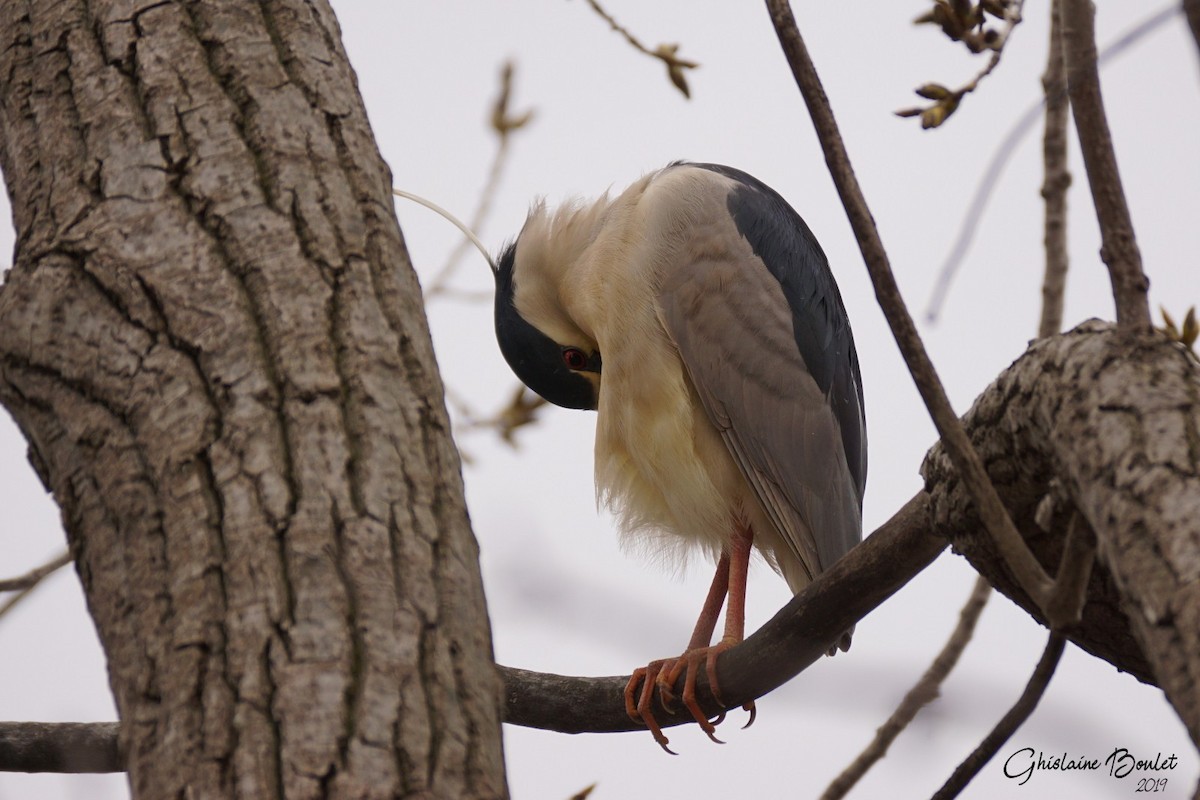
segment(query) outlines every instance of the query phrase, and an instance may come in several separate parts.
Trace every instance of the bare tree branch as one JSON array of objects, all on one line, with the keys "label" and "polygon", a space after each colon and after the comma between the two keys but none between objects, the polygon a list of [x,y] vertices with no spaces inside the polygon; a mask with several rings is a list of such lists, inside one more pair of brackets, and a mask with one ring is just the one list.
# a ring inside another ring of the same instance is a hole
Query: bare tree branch
[{"label": "bare tree branch", "polygon": [[[975,445],[1031,549],[1043,564],[1085,564],[1089,544],[1084,526],[1066,537],[1074,511],[1095,534],[1100,561],[1090,579],[1088,600],[1079,625],[1065,629],[1071,639],[1085,649],[1162,688],[1194,740],[1200,743],[1200,693],[1194,676],[1200,673],[1200,610],[1194,573],[1200,558],[1196,521],[1200,518],[1200,454],[1193,444],[1200,439],[1200,368],[1184,347],[1160,335],[1146,336],[1093,320],[1067,333],[1037,341],[979,397],[964,420]],[[1013,579],[989,537],[981,536],[972,501],[940,443],[931,452],[922,468],[930,493],[935,527],[996,587],[1041,620],[1042,612]],[[1084,558],[1063,554],[1078,546]],[[1046,495],[1066,500],[1045,503]]]},{"label": "bare tree branch", "polygon": [[966,95],[977,90],[981,82],[998,67],[1005,47],[1014,29],[1022,20],[1023,0],[1013,0],[1007,3],[1003,11],[1004,27],[998,30],[983,27],[985,13],[983,7],[966,4],[961,9],[967,18],[960,17],[950,4],[935,3],[933,9],[917,19],[917,23],[933,22],[939,24],[950,38],[961,41],[974,53],[990,50],[991,54],[985,67],[977,73],[973,79],[953,90],[936,83],[927,83],[916,90],[917,95],[935,101],[930,107],[905,109],[895,112],[900,117],[920,116],[923,129],[939,127],[955,112]]},{"label": "bare tree branch", "polygon": [[[929,534],[927,495],[919,492],[884,525],[812,583],[743,644],[722,654],[718,660],[718,675],[725,700],[732,707],[765,695],[823,656],[844,631],[893,594],[937,557],[947,542]],[[504,684],[504,718],[507,723],[568,733],[632,731],[642,729],[624,713],[623,693],[628,676],[583,678],[554,675],[500,666]],[[13,764],[30,765],[27,756],[11,762],[7,754],[27,752],[26,741],[37,741],[46,752],[65,752],[68,748],[95,771],[118,771],[122,768],[115,754],[117,730],[115,723],[79,724],[93,735],[89,738],[76,737],[72,730],[63,729],[64,741],[55,741],[55,728],[44,723],[1,723],[0,728],[0,770],[18,770]],[[710,692],[705,673],[698,677],[697,694],[704,709],[714,716],[721,710]],[[690,715],[657,711],[659,721],[664,727],[695,722]],[[33,771],[58,772],[61,761],[44,757]]]},{"label": "bare tree branch", "polygon": [[1200,51],[1200,0],[1183,0],[1182,5],[1191,31],[1196,43],[1198,51]]},{"label": "bare tree branch", "polygon": [[118,737],[119,722],[82,723],[0,722],[0,771],[35,773],[108,773],[125,771],[124,760],[119,752]]},{"label": "bare tree branch", "polygon": [[[927,534],[927,500],[920,492],[883,525],[809,585],[746,641],[718,656],[717,669],[722,695],[728,708],[740,706],[782,685],[822,656],[846,629],[875,608],[930,563],[943,550],[945,542]],[[626,715],[622,695],[629,676],[585,678],[543,674],[501,666],[505,682],[505,722],[568,733],[644,730]],[[698,675],[697,693],[702,709],[712,717],[723,709],[712,697],[705,674]],[[655,709],[658,722],[664,727],[695,722],[681,704],[675,714]],[[681,675],[676,693],[683,690]]]},{"label": "bare tree branch", "polygon": [[19,591],[0,605],[0,619],[4,618],[15,607],[29,596],[33,591],[34,586]]},{"label": "bare tree branch", "polygon": [[959,766],[938,792],[933,795],[933,800],[950,800],[958,795],[1033,712],[1044,693],[1062,655],[1066,641],[1062,633],[1052,632],[1049,637],[1046,647],[1022,695],[981,743]]},{"label": "bare tree branch", "polygon": [[[478,235],[490,212],[510,150],[511,134],[527,125],[533,117],[532,109],[515,115],[509,109],[512,92],[514,66],[511,61],[505,63],[501,70],[500,88],[490,116],[490,124],[497,137],[497,147],[485,183],[468,227]],[[425,289],[423,294],[428,300],[440,296],[449,296],[469,301],[490,300],[490,293],[459,292],[448,285],[472,243],[465,235],[450,253],[446,261]]]},{"label": "bare tree branch", "polygon": [[[1043,607],[1051,603],[1055,584],[1025,546],[1002,504],[949,401],[903,301],[873,219],[852,168],[830,106],[798,28],[787,0],[767,0],[766,4],[782,46],[813,121],[833,179],[868,268],[878,300],[909,369],[951,459],[980,510],[980,518],[1009,565],[1029,594]],[[1052,619],[1055,627],[1070,620]]]},{"label": "bare tree branch", "polygon": [[570,800],[586,800],[590,796],[597,786],[597,783],[593,783],[571,796]]},{"label": "bare tree branch", "polygon": [[941,651],[917,683],[912,687],[886,722],[877,729],[874,739],[860,754],[826,789],[820,800],[837,800],[845,795],[875,763],[884,757],[890,745],[915,717],[920,710],[938,696],[940,686],[955,666],[973,635],[975,626],[993,590],[985,578],[978,577],[969,598],[961,609],[957,625]]},{"label": "bare tree branch", "polygon": [[[1112,552],[1088,582],[1088,599],[1081,621],[1065,632],[1076,644],[1142,681],[1161,684],[1190,730],[1200,728],[1195,708],[1196,688],[1187,681],[1199,653],[1193,605],[1188,606],[1180,565],[1195,556],[1186,535],[1196,516],[1179,517],[1177,512],[1194,507],[1199,475],[1158,470],[1152,486],[1113,484],[1111,455],[1093,453],[1104,441],[1095,428],[1118,415],[1126,428],[1141,414],[1130,376],[1147,370],[1156,391],[1141,398],[1142,405],[1177,404],[1180,394],[1193,398],[1172,411],[1200,431],[1200,378],[1193,360],[1163,336],[1131,344],[1110,325],[1091,321],[1068,333],[1038,341],[978,399],[966,421],[1025,537],[1046,564],[1064,563],[1063,549],[1071,550],[1068,514],[1078,508],[1083,523],[1096,518]],[[886,523],[811,584],[747,641],[718,657],[718,675],[728,706],[741,705],[784,683],[826,652],[829,644],[933,560],[949,538],[992,583],[1040,619],[1040,612],[1008,574],[961,486],[961,475],[946,463],[939,444],[930,452],[923,470],[932,494],[919,493]],[[629,731],[637,728],[624,713],[623,690],[628,677],[576,678],[503,667],[505,722],[569,733]],[[1123,459],[1170,458],[1185,446],[1155,411],[1158,425],[1120,448]],[[1056,475],[1068,476],[1072,507],[1050,511],[1043,523],[1036,518]],[[1053,415],[1076,420],[1079,405],[1093,408],[1093,417],[1082,430],[1049,421]],[[720,711],[702,673],[697,684],[703,710],[714,715]],[[1130,581],[1135,567],[1154,576],[1148,585],[1116,588],[1114,581]],[[661,714],[663,726],[691,723],[691,716]],[[1120,608],[1127,598],[1139,612],[1130,619]],[[1156,537],[1178,543],[1167,554]],[[1150,556],[1166,563],[1145,566]],[[1142,559],[1134,566],[1121,560]],[[1179,609],[1172,617],[1162,609]]]},{"label": "bare tree branch", "polygon": [[[1068,109],[1057,10],[1059,0],[1053,0],[1051,10],[1052,21],[1047,69],[1042,81],[1046,98],[1046,128],[1044,140],[1045,180],[1042,193],[1046,200],[1045,230],[1047,258],[1039,336],[1044,337],[1056,334],[1061,326],[1063,294],[1067,268],[1065,192],[1071,181],[1066,165],[1066,126]],[[892,716],[879,728],[873,741],[826,789],[823,800],[842,798],[886,752],[891,743],[923,707],[937,696],[938,688],[955,665],[972,636],[977,620],[991,591],[991,585],[981,576],[977,580],[970,597],[962,609],[958,625],[942,651],[916,685],[910,690]],[[1083,583],[1074,590],[1082,598],[1091,569],[1085,574],[1077,571],[1076,576]],[[1070,539],[1076,539],[1076,528],[1072,526]],[[992,66],[998,61],[998,53],[993,57]]]},{"label": "bare tree branch", "polygon": [[68,549],[45,564],[38,567],[23,575],[16,578],[0,581],[0,592],[17,592],[12,596],[6,599],[4,603],[0,605],[0,618],[4,617],[29,596],[40,584],[42,580],[72,561],[71,553]]},{"label": "bare tree branch", "polygon": [[[936,320],[947,296],[953,279],[964,261],[970,245],[983,217],[984,211],[1004,169],[1024,137],[1042,116],[1041,111],[1044,102],[1040,101],[1024,112],[1008,131],[993,153],[960,224],[955,240],[941,266],[924,314],[926,320],[932,323]],[[1098,62],[1101,67],[1123,53],[1149,33],[1161,28],[1179,12],[1178,7],[1167,7],[1158,11],[1135,25],[1105,47],[1099,56]],[[1067,98],[1065,77],[1056,96]]]},{"label": "bare tree branch", "polygon": [[1078,137],[1100,228],[1102,241],[1101,256],[1108,267],[1113,290],[1118,324],[1132,330],[1150,331],[1152,324],[1147,295],[1149,283],[1143,271],[1141,257],[1121,180],[1101,94],[1094,31],[1094,11],[1090,0],[1062,0],[1059,9],[1070,98]]},{"label": "bare tree branch", "polygon": [[964,261],[987,206],[1004,170],[1021,142],[1040,116],[1041,103],[1025,111],[1019,120],[1011,127],[993,153],[983,174],[973,194],[950,250],[939,269],[938,276],[924,313],[925,320],[931,324],[937,321],[949,292],[953,280]]},{"label": "bare tree branch", "polygon": [[690,90],[686,79],[685,70],[698,68],[698,63],[682,59],[676,55],[680,46],[676,44],[661,44],[652,50],[645,46],[625,27],[600,6],[598,0],[586,0],[589,6],[633,47],[640,52],[663,62],[667,68],[669,81],[685,96],[690,99]]},{"label": "bare tree branch", "polygon": [[1092,570],[1095,564],[1095,536],[1089,525],[1078,511],[1072,511],[1068,525],[1057,581],[1057,585],[1060,589],[1060,602],[1066,606],[1064,614],[1078,619],[1087,598],[1087,592]]},{"label": "bare tree branch", "polygon": [[29,571],[25,574],[12,579],[0,580],[0,592],[25,591],[34,587],[42,580],[71,561],[71,555],[69,549],[64,551],[46,563]]},{"label": "bare tree branch", "polygon": [[1038,333],[1041,338],[1059,333],[1062,325],[1065,283],[1069,264],[1067,241],[1067,192],[1071,182],[1067,156],[1067,127],[1069,116],[1069,102],[1064,90],[1066,73],[1063,59],[1059,8],[1062,0],[1053,0],[1051,6],[1051,24],[1047,64],[1042,80],[1045,109],[1045,123],[1043,139],[1043,161],[1044,177],[1041,193],[1044,200],[1044,244],[1046,259],[1042,290],[1042,302]]}]

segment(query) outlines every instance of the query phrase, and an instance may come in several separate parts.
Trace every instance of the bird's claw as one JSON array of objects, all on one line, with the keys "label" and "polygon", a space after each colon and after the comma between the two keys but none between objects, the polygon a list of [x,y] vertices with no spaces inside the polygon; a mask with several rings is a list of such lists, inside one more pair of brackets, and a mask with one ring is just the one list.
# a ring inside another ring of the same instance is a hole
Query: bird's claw
[{"label": "bird's claw", "polygon": [[[624,695],[627,715],[634,721],[644,725],[650,730],[656,741],[667,753],[675,754],[668,746],[668,740],[654,716],[652,705],[656,687],[661,708],[674,715],[676,698],[674,687],[682,673],[685,677],[682,699],[685,707],[710,740],[719,744],[725,743],[715,736],[715,729],[725,718],[724,710],[710,721],[696,700],[696,678],[702,663],[713,698],[724,708],[716,673],[716,660],[720,653],[732,647],[736,642],[722,642],[714,646],[691,649],[678,658],[658,660],[634,671],[625,689]],[[755,714],[754,704],[750,703],[742,707],[752,714],[746,727],[753,723]]]},{"label": "bird's claw", "polygon": [[[668,660],[651,661],[646,667],[635,669],[625,687],[624,696],[627,715],[635,722],[646,726],[652,734],[656,742],[667,754],[678,755],[668,747],[669,740],[663,733],[650,708],[653,692],[657,677]],[[633,700],[636,694],[638,700]],[[640,684],[641,691],[637,692]]]}]

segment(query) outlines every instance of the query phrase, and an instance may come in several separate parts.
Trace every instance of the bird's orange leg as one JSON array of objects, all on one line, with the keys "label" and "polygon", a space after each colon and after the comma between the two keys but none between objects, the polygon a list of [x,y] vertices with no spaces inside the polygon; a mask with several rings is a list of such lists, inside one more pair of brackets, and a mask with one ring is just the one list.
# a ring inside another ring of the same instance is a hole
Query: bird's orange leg
[{"label": "bird's orange leg", "polygon": [[[723,713],[713,722],[709,721],[700,708],[695,696],[696,675],[703,664],[713,695],[722,705],[715,667],[717,656],[744,639],[745,600],[748,569],[753,533],[749,527],[739,525],[731,538],[730,550],[721,556],[704,605],[685,653],[678,658],[653,661],[646,667],[634,671],[625,689],[626,711],[633,720],[644,724],[650,729],[659,745],[669,753],[668,741],[654,717],[651,705],[655,686],[659,689],[660,702],[668,711],[674,699],[673,688],[681,673],[686,676],[682,700],[699,725],[713,741],[721,743],[715,736],[715,726],[724,719]],[[729,601],[722,640],[716,645],[710,645],[719,614],[727,596]],[[744,707],[751,713],[751,723],[754,718],[754,706],[751,702]]]},{"label": "bird's orange leg", "polygon": [[[707,667],[709,683],[715,698],[722,703],[715,671],[716,656],[724,650],[743,641],[745,637],[745,605],[747,589],[749,562],[753,540],[753,530],[746,526],[736,529],[731,544],[731,559],[728,590],[728,606],[726,611],[725,630],[721,643],[712,648]],[[742,707],[751,716],[743,728],[749,727],[756,719],[756,707],[752,700]]]},{"label": "bird's orange leg", "polygon": [[[633,720],[646,725],[652,733],[656,741],[666,752],[674,754],[668,747],[668,740],[655,720],[651,706],[654,688],[665,670],[669,672],[673,665],[682,659],[663,659],[650,662],[646,667],[636,669],[627,683],[624,694],[627,715]],[[728,588],[730,558],[728,553],[723,553],[719,561],[707,596],[688,646],[687,652],[703,648],[710,643]],[[713,727],[702,714],[698,718],[703,726]],[[669,689],[664,697],[659,698],[665,704],[668,698],[674,700]]]}]

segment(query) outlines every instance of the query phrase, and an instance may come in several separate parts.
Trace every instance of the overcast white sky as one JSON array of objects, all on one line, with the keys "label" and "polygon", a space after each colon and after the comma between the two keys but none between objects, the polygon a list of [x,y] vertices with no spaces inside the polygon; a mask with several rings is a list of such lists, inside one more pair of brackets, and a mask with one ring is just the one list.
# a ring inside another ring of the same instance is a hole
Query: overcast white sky
[{"label": "overcast white sky", "polygon": [[[579,0],[372,2],[334,2],[380,147],[399,185],[469,217],[495,148],[485,124],[500,64],[510,57],[518,63],[515,109],[535,108],[536,120],[515,140],[494,214],[480,234],[493,250],[518,231],[532,197],[590,196],[679,158],[725,162],[753,173],[787,196],[818,236],[837,275],[854,327],[865,383],[870,450],[865,528],[873,530],[921,486],[918,465],[934,434],[881,315],[790,75],[761,3],[607,1],[610,11],[652,47],[663,41],[682,43],[681,55],[698,61],[689,102],[668,84],[659,64],[633,51]],[[596,512],[591,479],[593,415],[555,409],[511,451],[484,432],[462,437],[470,509],[480,543],[498,661],[515,666],[572,674],[612,675],[681,651],[702,601],[711,571],[698,563],[683,576],[619,551],[611,519]],[[652,796],[812,798],[854,757],[945,641],[974,577],[961,558],[949,553],[860,625],[851,652],[824,661],[760,702],[758,723],[739,731],[741,712],[731,713],[718,747],[690,728],[668,731],[680,757],[664,756],[647,734],[568,736],[506,727],[509,779],[513,797],[559,799],[597,781],[595,800]],[[793,2],[905,295],[915,311],[922,308],[988,157],[1010,126],[1038,97],[1047,33],[1045,2],[1030,2],[1001,67],[942,130],[927,132],[890,112],[915,102],[911,89],[930,80],[957,86],[980,67],[932,29],[909,24],[928,3],[864,0],[856,3]],[[1104,69],[1103,87],[1154,302],[1178,314],[1200,300],[1196,253],[1200,251],[1200,69],[1192,40],[1178,16]],[[921,328],[957,409],[963,411],[995,375],[1021,353],[1036,327],[1041,270],[1040,129],[1024,141],[1007,167],[940,323]],[[1045,642],[1045,632],[1000,596],[986,610],[977,637],[942,693],[856,791],[854,797],[928,797],[1018,696]],[[1190,798],[1200,767],[1186,733],[1160,693],[1071,647],[1035,716],[1002,751],[1000,759],[1021,748],[1102,758],[1121,746],[1142,757],[1175,752],[1181,759],[1158,798]],[[73,573],[64,570],[0,625],[0,719],[101,720],[114,718],[102,658]],[[57,512],[24,459],[25,445],[6,415],[0,415],[0,507],[4,512],[0,576],[20,573],[52,556],[64,543]],[[490,305],[441,301],[429,309],[441,367],[449,385],[481,411],[492,412],[505,401],[514,382],[493,341]],[[1082,167],[1074,156],[1067,325],[1113,313]],[[1040,773],[1019,788],[993,762],[965,796],[977,798],[1126,797],[1136,783],[1097,774]],[[123,777],[0,776],[0,798],[126,798]],[[415,265],[428,279],[457,241],[452,228],[420,207],[403,204],[398,211]],[[747,624],[753,630],[789,599],[784,582],[760,564],[752,571]],[[1097,25],[1103,44],[1164,4],[1101,1]],[[470,255],[457,285],[491,291],[487,267]],[[8,223],[0,231],[0,253],[12,253]]]}]

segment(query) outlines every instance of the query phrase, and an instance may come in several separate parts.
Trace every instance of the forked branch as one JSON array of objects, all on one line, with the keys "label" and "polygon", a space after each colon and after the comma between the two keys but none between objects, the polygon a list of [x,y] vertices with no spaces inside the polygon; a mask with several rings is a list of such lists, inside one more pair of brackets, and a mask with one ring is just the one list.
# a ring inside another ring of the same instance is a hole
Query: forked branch
[{"label": "forked branch", "polygon": [[1024,545],[950,403],[900,293],[875,224],[855,176],[831,108],[787,0],[765,0],[775,29],[812,119],[832,177],[860,247],[880,305],[949,456],[979,510],[981,520],[1026,592],[1048,613],[1052,625],[1057,628],[1076,620],[1076,615],[1058,616],[1063,607],[1055,583]]}]

